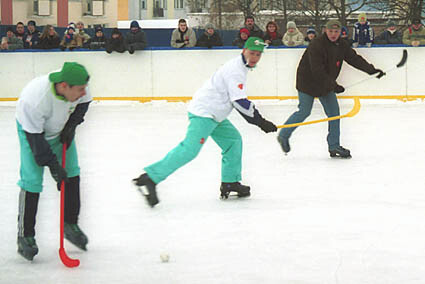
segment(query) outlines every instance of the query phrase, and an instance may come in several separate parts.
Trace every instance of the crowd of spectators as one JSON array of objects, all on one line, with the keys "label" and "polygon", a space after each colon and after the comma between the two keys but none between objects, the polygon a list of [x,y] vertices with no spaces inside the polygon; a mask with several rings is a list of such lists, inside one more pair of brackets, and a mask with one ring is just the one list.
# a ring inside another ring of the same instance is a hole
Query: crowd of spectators
[{"label": "crowd of spectators", "polygon": [[[86,31],[83,22],[71,23],[67,26],[63,36],[60,36],[52,25],[46,25],[41,33],[38,29],[34,20],[30,20],[27,24],[26,32],[23,22],[17,22],[15,31],[10,26],[7,30],[6,35],[2,37],[0,50],[33,49],[51,49],[72,50],[81,48],[97,50],[105,50],[109,53],[114,52],[122,53],[127,51],[131,54],[138,50],[144,50],[147,46],[147,36],[136,20],[131,22],[129,32],[124,34],[117,28],[113,29],[110,38],[106,38],[102,26],[95,27],[93,38]],[[370,47],[374,44],[382,45],[389,44],[402,44],[414,46],[425,45],[425,31],[420,18],[414,18],[411,25],[403,31],[399,29],[393,20],[388,21],[385,28],[379,35],[375,37],[374,31],[365,13],[360,13],[357,21],[354,25],[351,36],[348,27],[341,27],[341,37],[354,47]],[[254,17],[248,16],[234,38],[232,45],[242,48],[249,37],[261,37],[269,46],[285,46],[289,47],[306,46],[319,35],[313,27],[308,27],[304,33],[300,31],[294,21],[289,21],[286,26],[286,31],[283,35],[279,30],[279,26],[273,21],[268,22],[264,31],[255,23]],[[219,33],[212,24],[205,25],[204,31],[198,39],[194,30],[188,26],[186,20],[180,18],[177,28],[171,32],[170,46],[176,48],[183,48],[196,46],[210,48],[217,46],[223,46],[223,41]]]}]

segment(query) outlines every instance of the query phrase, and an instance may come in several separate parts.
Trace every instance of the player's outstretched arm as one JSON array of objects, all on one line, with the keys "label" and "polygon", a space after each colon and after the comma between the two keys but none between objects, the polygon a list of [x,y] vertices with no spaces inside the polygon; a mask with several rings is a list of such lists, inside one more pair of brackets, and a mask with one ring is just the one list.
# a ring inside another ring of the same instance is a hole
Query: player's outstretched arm
[{"label": "player's outstretched arm", "polygon": [[265,133],[273,132],[277,132],[277,128],[275,124],[263,118],[259,113],[255,106],[250,100],[246,99],[240,99],[233,102],[233,105],[237,111],[241,114],[248,123],[256,125],[262,129]]}]

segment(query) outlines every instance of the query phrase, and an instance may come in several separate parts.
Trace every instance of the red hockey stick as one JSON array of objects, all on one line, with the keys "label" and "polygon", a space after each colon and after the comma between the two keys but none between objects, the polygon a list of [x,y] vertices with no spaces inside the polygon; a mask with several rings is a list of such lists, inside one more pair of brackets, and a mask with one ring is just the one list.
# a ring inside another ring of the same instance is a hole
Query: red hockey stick
[{"label": "red hockey stick", "polygon": [[[61,182],[60,215],[60,242],[59,255],[62,262],[65,266],[70,267],[70,268],[79,266],[80,262],[78,259],[73,259],[69,257],[68,256],[65,251],[64,246],[64,212],[65,186],[65,182],[63,181]],[[62,155],[62,167],[65,168],[66,162],[66,156],[67,144],[65,143],[63,144]]]}]

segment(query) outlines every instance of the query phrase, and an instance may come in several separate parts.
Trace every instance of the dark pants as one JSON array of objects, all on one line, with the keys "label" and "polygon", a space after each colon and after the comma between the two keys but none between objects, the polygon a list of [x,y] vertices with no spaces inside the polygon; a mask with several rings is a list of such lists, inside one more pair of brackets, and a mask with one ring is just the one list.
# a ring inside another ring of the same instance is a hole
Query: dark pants
[{"label": "dark pants", "polygon": [[[307,94],[299,91],[298,94],[299,100],[299,104],[298,106],[299,110],[292,114],[284,124],[290,124],[303,122],[311,113],[312,108],[314,100],[314,97]],[[335,92],[331,92],[325,96],[319,97],[319,99],[328,117],[338,116],[340,115],[339,106],[336,96]],[[340,144],[340,120],[333,120],[328,122],[328,134],[327,139],[329,150],[337,148]],[[297,127],[293,127],[291,128],[284,128],[279,132],[279,136],[288,140],[292,133]]]}]

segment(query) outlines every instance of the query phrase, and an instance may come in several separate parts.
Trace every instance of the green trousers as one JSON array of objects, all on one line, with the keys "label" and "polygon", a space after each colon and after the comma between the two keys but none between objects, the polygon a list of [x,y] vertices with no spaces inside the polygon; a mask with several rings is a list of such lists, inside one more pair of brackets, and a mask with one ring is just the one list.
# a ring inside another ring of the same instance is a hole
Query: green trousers
[{"label": "green trousers", "polygon": [[[38,193],[42,192],[42,188],[44,167],[39,166],[36,162],[22,126],[17,122],[18,135],[20,144],[20,179],[18,182],[19,187],[29,192]],[[66,169],[68,177],[80,176],[80,169],[78,163],[78,157],[74,139],[66,153]],[[62,144],[59,137],[47,141],[49,144],[53,152],[57,157],[60,164],[62,160]]]},{"label": "green trousers", "polygon": [[222,150],[222,172],[221,176],[222,182],[236,182],[241,180],[242,154],[242,139],[240,134],[228,119],[218,122],[210,118],[200,117],[189,113],[189,125],[185,139],[177,146],[173,149],[161,160],[149,166],[144,169],[151,179],[157,184],[164,180],[175,171],[195,158],[210,135],[213,139]]}]

